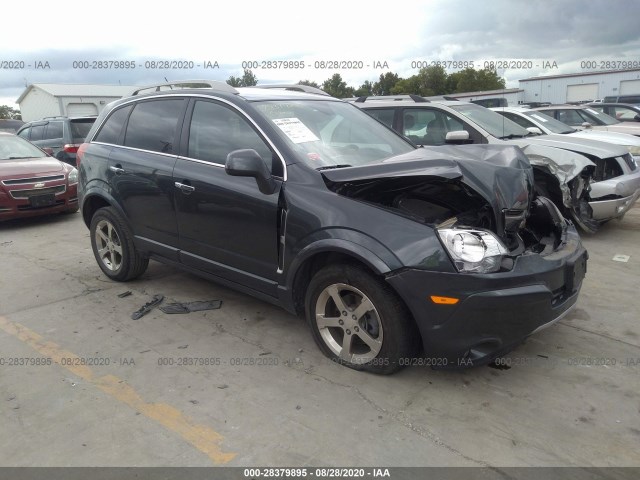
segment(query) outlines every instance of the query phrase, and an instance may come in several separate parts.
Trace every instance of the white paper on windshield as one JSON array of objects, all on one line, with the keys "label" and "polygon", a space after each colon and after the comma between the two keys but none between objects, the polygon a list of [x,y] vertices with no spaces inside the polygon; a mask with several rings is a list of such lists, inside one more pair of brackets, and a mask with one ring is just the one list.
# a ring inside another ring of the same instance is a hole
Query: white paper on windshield
[{"label": "white paper on windshield", "polygon": [[536,119],[541,122],[547,122],[548,120],[541,116],[539,115],[533,114],[530,116]]},{"label": "white paper on windshield", "polygon": [[307,142],[317,141],[319,140],[310,129],[297,118],[280,118],[278,119],[273,119],[273,121],[288,137],[295,144]]}]

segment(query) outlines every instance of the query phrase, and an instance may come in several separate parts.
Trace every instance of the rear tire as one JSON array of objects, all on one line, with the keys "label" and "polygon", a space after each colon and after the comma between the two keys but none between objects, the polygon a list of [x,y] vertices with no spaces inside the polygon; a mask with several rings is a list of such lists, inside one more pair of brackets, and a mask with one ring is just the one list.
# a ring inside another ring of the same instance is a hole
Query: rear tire
[{"label": "rear tire", "polygon": [[97,210],[93,216],[90,225],[90,235],[93,252],[98,264],[107,277],[113,280],[120,281],[127,281],[139,277],[147,268],[149,259],[141,255],[134,245],[132,232],[117,210],[112,207],[104,207]]},{"label": "rear tire", "polygon": [[420,337],[409,311],[401,300],[390,287],[360,266],[346,264],[328,266],[319,271],[312,279],[308,287],[305,300],[306,316],[311,328],[314,339],[321,351],[334,362],[356,370],[362,370],[378,374],[391,374],[410,362],[419,349]]}]

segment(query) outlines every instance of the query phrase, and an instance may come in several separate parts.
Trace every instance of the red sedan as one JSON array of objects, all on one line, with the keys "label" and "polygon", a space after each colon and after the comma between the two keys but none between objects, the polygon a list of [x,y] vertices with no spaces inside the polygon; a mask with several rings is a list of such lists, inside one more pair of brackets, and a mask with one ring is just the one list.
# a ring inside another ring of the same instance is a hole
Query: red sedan
[{"label": "red sedan", "polygon": [[13,134],[0,132],[0,221],[23,217],[41,215],[60,212],[76,212],[79,208],[77,194],[78,173],[75,168],[48,155],[42,150],[27,141]]}]

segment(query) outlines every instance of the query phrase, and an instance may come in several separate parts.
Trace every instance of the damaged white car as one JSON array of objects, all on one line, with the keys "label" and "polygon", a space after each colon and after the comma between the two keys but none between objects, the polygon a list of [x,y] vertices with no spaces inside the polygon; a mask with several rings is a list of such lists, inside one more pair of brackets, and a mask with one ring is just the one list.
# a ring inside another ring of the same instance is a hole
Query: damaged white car
[{"label": "damaged white car", "polygon": [[534,169],[535,186],[539,193],[552,199],[565,215],[573,219],[583,230],[593,233],[607,220],[622,217],[635,202],[640,194],[640,171],[630,153],[622,147],[555,136],[538,136],[499,114],[481,106],[464,102],[449,100],[431,102],[421,97],[404,95],[392,97],[362,97],[354,101],[355,105],[365,110],[374,117],[403,134],[418,145],[431,146],[450,144],[502,144],[507,143],[519,146],[527,156]]}]

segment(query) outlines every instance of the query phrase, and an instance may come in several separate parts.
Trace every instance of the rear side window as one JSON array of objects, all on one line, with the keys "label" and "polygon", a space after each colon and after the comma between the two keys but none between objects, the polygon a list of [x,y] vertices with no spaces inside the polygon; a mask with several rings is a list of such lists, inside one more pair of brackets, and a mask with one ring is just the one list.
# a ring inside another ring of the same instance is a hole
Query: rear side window
[{"label": "rear side window", "polygon": [[63,139],[63,122],[56,121],[54,122],[50,122],[47,126],[45,134],[44,139]]},{"label": "rear side window", "polygon": [[111,144],[120,144],[120,141],[122,130],[132,108],[130,104],[113,112],[106,121],[96,136],[95,141]]},{"label": "rear side window", "polygon": [[75,120],[70,121],[70,126],[72,139],[73,143],[82,143],[86,137],[90,130],[95,120],[94,118],[89,118],[85,119],[81,119]]},{"label": "rear side window", "polygon": [[184,103],[184,99],[164,99],[142,102],[137,104],[130,115],[125,136],[124,146],[164,153],[173,153],[178,120]]},{"label": "rear side window", "polygon": [[44,132],[45,128],[45,125],[36,125],[31,128],[31,135],[30,140],[33,141],[38,141],[43,139]]},{"label": "rear side window", "polygon": [[391,128],[393,127],[394,109],[370,109],[365,111],[378,120],[386,125]]}]

